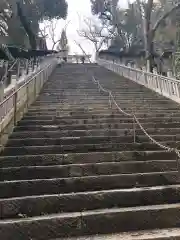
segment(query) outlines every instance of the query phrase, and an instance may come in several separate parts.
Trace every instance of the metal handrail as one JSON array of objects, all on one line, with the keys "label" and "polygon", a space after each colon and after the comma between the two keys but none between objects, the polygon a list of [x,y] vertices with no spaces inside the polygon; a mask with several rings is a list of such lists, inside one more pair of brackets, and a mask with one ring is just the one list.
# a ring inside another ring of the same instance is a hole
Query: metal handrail
[{"label": "metal handrail", "polygon": [[[54,59],[40,70],[28,78],[28,80],[25,80],[22,85],[18,85],[18,82],[17,85],[17,89],[15,85],[12,89],[14,91],[10,93],[0,104],[0,125],[5,120],[3,127],[1,130],[0,135],[2,136],[4,130],[9,123],[12,122],[12,127],[16,126],[17,122],[17,120],[21,118],[22,116],[18,109],[23,109],[23,113],[37,96],[39,93],[44,84],[47,80],[52,71],[56,64],[55,57]],[[19,112],[20,114],[18,119],[18,116]],[[32,85],[31,87],[31,83],[32,81]],[[12,111],[12,115],[10,114]]]},{"label": "metal handrail", "polygon": [[17,93],[24,87],[28,84],[39,74],[51,65],[50,63],[49,65],[39,71],[34,75],[31,77],[30,78],[27,82],[24,83],[21,87],[16,90],[5,99],[0,103],[0,107],[5,103]]}]

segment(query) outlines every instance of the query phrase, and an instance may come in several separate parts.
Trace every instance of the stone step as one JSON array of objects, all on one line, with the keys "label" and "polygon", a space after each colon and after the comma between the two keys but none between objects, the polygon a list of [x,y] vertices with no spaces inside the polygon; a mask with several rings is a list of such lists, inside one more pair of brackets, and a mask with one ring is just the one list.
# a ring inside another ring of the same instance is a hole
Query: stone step
[{"label": "stone step", "polygon": [[[63,89],[58,88],[57,84],[60,85],[60,84],[59,80],[58,82],[54,82],[54,84],[45,86],[42,93],[45,94],[47,94],[56,93],[60,95],[63,94],[71,94],[71,92],[75,95],[81,95],[89,93],[92,97],[94,95],[92,94],[97,94],[98,96],[103,95],[107,95],[107,93],[104,93],[102,90],[100,93],[96,85],[92,84],[87,84],[84,81],[80,83],[80,81],[75,83],[73,87],[72,83],[69,87],[68,83],[66,86],[64,82],[63,83]],[[142,90],[135,88],[132,90],[131,86],[125,87],[116,85],[116,86],[112,86],[113,84],[111,82],[111,85],[112,87],[108,87],[104,86],[107,85],[103,83],[102,85],[108,90],[112,91],[112,92],[116,97],[116,94],[122,96],[126,96],[128,95],[132,97],[135,95],[137,95],[141,97],[146,96],[144,97],[148,96],[150,98],[155,97],[159,94],[154,94],[147,89],[143,88]],[[162,96],[158,97],[164,99],[164,97]],[[80,85],[84,85],[83,87]],[[54,88],[57,87],[57,89]]]},{"label": "stone step", "polygon": [[[91,119],[62,119],[55,116],[49,119],[42,119],[37,117],[36,119],[28,119],[26,118],[21,120],[21,121],[17,124],[22,126],[27,125],[39,124],[46,125],[60,124],[65,125],[73,124],[71,125],[78,124],[93,124],[102,123],[100,124],[107,123],[133,123],[133,119],[129,117],[130,118],[109,118]],[[168,117],[170,118],[140,118],[138,119],[142,124],[147,123],[175,123],[180,123],[180,118],[172,117]]]},{"label": "stone step", "polygon": [[[70,125],[65,124],[65,125],[53,123],[51,124],[39,124],[39,126],[37,122],[33,122],[35,123],[30,123],[33,125],[29,125],[27,122],[25,125],[19,124],[20,125],[16,127],[14,131],[16,132],[19,131],[52,131],[52,129],[57,131],[58,130],[63,130],[61,131],[68,130],[70,131],[75,130],[94,130],[107,129],[107,131],[108,131],[112,129],[123,129],[127,131],[133,128],[133,123],[109,123],[85,124],[68,124]],[[179,122],[163,123],[157,123],[151,122],[153,123],[142,123],[143,128],[144,128],[147,132],[149,128],[152,129],[152,128],[159,129],[165,128],[169,129],[174,128],[179,128],[180,124]],[[138,129],[140,129],[140,127],[136,124],[135,123],[135,128]]]},{"label": "stone step", "polygon": [[[43,93],[49,93],[49,95],[52,91],[54,93],[58,92],[61,93],[68,92],[68,93],[72,91],[78,93],[82,91],[83,92],[94,92],[99,93],[98,87],[92,82],[91,81],[88,83],[86,78],[84,81],[83,81],[79,79],[76,81],[72,82],[73,80],[71,79],[68,83],[68,79],[67,82],[60,80],[56,81],[56,79],[54,79],[54,81],[49,84],[45,85],[44,90],[43,88]],[[120,93],[124,95],[131,94],[142,94],[146,93],[151,97],[158,94],[154,93],[154,94],[148,89],[144,87],[142,89],[137,86],[137,84],[136,84],[134,89],[131,84],[131,83],[127,85],[124,86],[123,82],[122,85],[119,86],[119,84],[115,85],[112,84],[114,82],[111,82],[111,86],[112,87],[107,88],[107,86],[104,86],[110,83],[105,81],[101,84],[105,87],[104,88],[111,90],[115,93]],[[63,84],[63,88],[59,88],[61,87],[60,84]],[[107,94],[102,91],[99,92],[102,93]]]},{"label": "stone step", "polygon": [[[71,91],[65,90],[65,92],[61,94],[56,95],[45,93],[44,94],[37,98],[36,102],[34,102],[32,106],[40,102],[49,103],[60,101],[71,102],[72,102],[74,98],[75,103],[80,101],[82,102],[86,102],[92,103],[90,102],[107,101],[109,98],[109,94],[103,94],[96,91],[97,90],[85,93],[82,93],[85,91],[80,92],[78,96],[78,94],[74,95],[74,91],[77,91],[75,90]],[[141,93],[137,95],[131,94],[133,95],[125,95],[122,93],[116,92],[118,93],[112,93],[114,97],[119,104],[126,104],[130,103],[130,104],[134,103],[135,104],[140,104],[140,102],[144,104],[153,105],[162,105],[162,106],[166,104],[174,107],[178,107],[176,103],[167,99],[155,98],[148,98],[148,96],[141,96]],[[52,92],[51,91],[50,88],[48,91]],[[49,101],[52,100],[52,102]]]},{"label": "stone step", "polygon": [[[42,106],[41,107],[49,105],[51,107],[58,105],[67,105],[67,104],[75,106],[87,106],[103,104],[108,106],[109,104],[109,97],[105,98],[107,99],[97,100],[98,99],[90,100],[86,99],[82,100],[78,99],[74,100],[68,99],[70,100],[60,99],[51,99],[50,97],[48,101],[42,100],[36,101],[36,104],[31,105],[34,107],[38,106]],[[132,100],[132,102],[128,102],[128,100],[125,102],[127,103],[121,102],[121,100],[116,100],[120,107],[130,107],[131,105],[135,107],[134,108],[138,110],[146,108],[146,107],[151,109],[162,108],[163,109],[167,107],[167,108],[174,109],[174,104],[166,103],[162,104],[161,102],[161,108],[158,103],[159,102],[155,102],[153,103],[147,102],[143,103],[143,101],[136,102]]]},{"label": "stone step", "polygon": [[[165,240],[169,239],[173,240],[178,240],[180,239],[180,235],[179,228],[169,228],[165,229],[158,229],[146,231],[140,231],[126,232],[119,234],[112,234],[87,236],[85,237],[79,237],[78,236],[78,240],[115,240],[119,239],[128,240]],[[64,240],[76,240],[77,238],[64,238]],[[50,239],[53,240],[63,240],[61,239]]]},{"label": "stone step", "polygon": [[[61,96],[67,96],[71,94],[71,92],[74,97],[82,95],[81,96],[87,95],[94,96],[104,96],[102,95],[108,96],[106,95],[108,94],[101,91],[100,93],[97,87],[97,86],[90,84],[88,85],[84,82],[74,84],[74,86],[65,85],[63,81],[63,86],[64,84],[63,88],[59,89],[58,86],[60,85],[60,81],[56,82],[52,85],[46,85],[43,90],[41,96],[45,95],[46,96],[56,95]],[[128,88],[121,86],[122,87],[116,86],[118,88],[112,87],[106,87],[103,83],[105,89],[112,91],[112,93],[116,96],[121,96],[122,98],[127,96],[132,97],[137,96],[141,98],[154,98],[152,97],[159,99],[166,99],[166,98],[157,94],[154,94],[148,90],[144,88],[143,90],[137,89],[133,89],[135,90],[130,89],[130,85]],[[84,87],[83,87],[79,85],[84,85]],[[57,87],[58,88],[56,90],[55,87]],[[111,86],[113,85],[112,83]]]},{"label": "stone step", "polygon": [[[120,136],[118,137],[127,136],[133,136],[135,131],[131,128],[126,130],[122,129],[109,129],[89,130],[65,130],[63,131],[55,128],[53,129],[52,127],[51,131],[30,131],[32,132],[26,131],[17,131],[12,133],[9,137],[9,139],[33,138],[44,138],[42,137],[49,138],[60,138],[65,137],[70,138],[74,137],[97,136],[105,136],[103,137],[112,136]],[[152,129],[147,129],[148,134],[153,135],[167,135],[167,129],[165,128],[156,129],[150,128]],[[168,134],[170,135],[177,136],[174,134],[180,133],[180,128],[172,128],[168,129]],[[136,135],[139,136],[143,135],[144,137],[144,134],[141,129],[136,129]]]},{"label": "stone step", "polygon": [[62,177],[61,178],[73,177],[90,176],[101,175],[137,173],[167,171],[177,171],[177,161],[170,160],[168,161],[153,161],[139,161],[135,162],[131,161],[123,162],[113,162],[91,163],[76,164],[64,165],[40,166],[29,166],[2,168],[0,168],[0,181],[22,180],[35,179],[46,179]]},{"label": "stone step", "polygon": [[[2,155],[5,156],[31,155],[48,154],[55,153],[53,154],[67,153],[71,153],[69,152],[76,153],[97,152],[97,151],[102,152],[107,151],[105,152],[114,151],[150,151],[163,150],[159,146],[153,143],[149,142],[145,143],[106,143],[92,144],[88,144],[60,145],[54,145],[36,146],[32,146],[10,147],[5,147],[3,150]],[[173,141],[171,142],[161,142],[161,144],[165,146],[174,147],[174,148],[179,146],[179,143]]]},{"label": "stone step", "polygon": [[[75,99],[82,99],[80,100],[87,99],[107,99],[108,94],[103,93],[105,94],[99,93],[96,88],[91,91],[85,90],[80,91],[79,93],[77,89],[75,89],[71,92],[68,91],[68,89],[54,90],[51,86],[51,91],[49,86],[45,88],[44,88],[40,95],[37,98],[37,100],[48,100],[49,98],[56,99],[62,99],[60,98],[67,100],[71,99],[71,97]],[[137,94],[136,93],[131,95],[131,97],[129,94],[122,92],[128,90],[126,89],[122,91],[120,89],[118,90],[114,89],[113,92],[115,98],[120,100],[123,102],[132,101],[134,98],[137,102],[141,100],[144,102],[155,102],[156,104],[156,101],[163,104],[164,103],[170,103],[176,105],[176,103],[160,95],[154,96],[150,93],[148,92],[147,91],[145,95],[143,91]],[[57,86],[60,83],[56,83]]]},{"label": "stone step", "polygon": [[[68,100],[83,101],[100,101],[107,101],[108,97],[107,95],[100,95],[99,93],[95,94],[94,92],[93,96],[91,93],[82,95],[84,94],[79,95],[69,94],[65,91],[64,94],[62,94],[56,93],[58,94],[50,93],[51,94],[48,93],[40,96],[36,99],[36,103],[39,102],[45,102],[49,103],[51,101],[49,100],[56,101],[62,100],[66,102],[70,101]],[[170,100],[169,99],[165,99],[147,98],[149,97],[144,98],[140,96],[139,97],[137,96],[132,99],[130,97],[118,95],[116,93],[116,100],[121,103],[123,104],[132,103],[141,103],[150,105],[156,104],[154,105],[160,104],[164,105],[165,104],[175,104],[174,102],[170,102]]]},{"label": "stone step", "polygon": [[[97,110],[91,111],[87,110],[83,111],[71,111],[69,110],[65,111],[61,109],[56,109],[58,110],[49,111],[45,110],[41,111],[31,112],[28,113],[28,116],[34,117],[38,116],[42,116],[46,115],[51,117],[53,116],[54,117],[67,118],[76,119],[76,116],[78,119],[80,115],[81,117],[81,119],[92,118],[94,118],[94,116],[99,116],[96,118],[104,118],[108,116],[106,115],[111,116],[108,118],[111,118],[112,112],[115,116],[115,114],[121,114],[120,118],[121,117],[124,118],[128,118],[123,114],[122,114],[117,110],[118,111],[106,110],[101,111]],[[174,111],[166,112],[160,110],[155,112],[150,111],[148,110],[150,114],[147,113],[147,109],[145,110],[144,108],[144,111],[138,111],[136,112],[136,116],[139,118],[156,117],[159,115],[162,119],[162,121],[164,117],[167,117],[168,118],[172,116],[179,117],[179,114],[176,110],[176,114]],[[130,114],[132,113],[129,110],[125,109],[124,111]]]},{"label": "stone step", "polygon": [[[85,99],[92,100],[96,99],[96,100],[100,99],[106,100],[108,96],[108,94],[101,94],[97,91],[93,92],[87,92],[83,91],[80,93],[74,91],[69,93],[67,89],[63,92],[57,92],[59,91],[53,92],[53,90],[51,90],[51,92],[48,90],[44,91],[43,91],[41,95],[37,98],[37,101],[41,100],[45,100],[45,101],[50,99],[62,99],[67,100],[72,99],[72,98],[76,100],[77,99],[83,100]],[[163,98],[163,97],[159,95],[159,97],[154,97],[151,95],[146,94],[146,96],[142,95],[141,93],[134,96],[133,93],[130,97],[130,95],[125,95],[122,93],[120,94],[119,95],[117,91],[115,95],[116,100],[121,101],[119,102],[125,103],[133,101],[133,100],[138,102],[142,101],[144,103],[153,103],[157,104],[158,103],[163,104],[167,103],[168,104],[177,104],[172,101],[170,102],[171,101],[167,98]]]},{"label": "stone step", "polygon": [[163,151],[141,151],[137,152],[135,151],[131,151],[127,152],[123,151],[124,152],[99,152],[79,153],[57,154],[51,154],[33,155],[5,156],[0,156],[0,167],[3,168],[13,167],[32,166],[45,166],[75,164],[81,164],[88,163],[92,164],[94,163],[115,162],[126,161],[124,162],[133,161],[152,161],[152,165],[154,161],[163,161],[176,160],[177,157],[175,153],[171,152]]},{"label": "stone step", "polygon": [[[85,121],[89,123],[100,121],[102,122],[105,121],[109,122],[112,121],[128,121],[132,119],[131,117],[128,117],[124,115],[105,115],[107,116],[101,115],[93,115],[95,116],[90,115],[68,116],[63,117],[56,115],[45,115],[33,116],[35,115],[28,116],[24,116],[22,120],[25,121],[54,121],[52,120],[56,121],[61,122],[61,121],[66,124],[71,123],[75,123],[82,122],[82,123]],[[139,121],[142,122],[149,120],[149,122],[153,121],[160,122],[168,121],[172,122],[176,121],[180,121],[180,115],[178,116],[171,115],[157,116],[149,116],[144,114],[143,116],[138,116]]]},{"label": "stone step", "polygon": [[[6,147],[16,147],[37,146],[58,145],[68,145],[89,144],[93,144],[114,143],[120,143],[118,144],[125,143],[134,143],[134,136],[95,136],[75,137],[65,137],[51,138],[43,136],[41,137],[43,138],[32,138],[28,135],[27,138],[15,139],[9,139],[8,144],[7,142]],[[180,134],[178,135],[151,135],[152,138],[159,142],[175,142],[175,147],[177,143],[179,147],[180,145]],[[136,135],[136,143],[147,143],[152,141],[145,135]]]},{"label": "stone step", "polygon": [[[100,110],[101,109],[107,109],[107,110],[109,109],[109,105],[106,103],[99,104],[101,103],[97,104],[98,103],[94,104],[93,103],[89,105],[85,104],[80,104],[78,105],[74,103],[75,104],[70,104],[68,103],[64,104],[60,103],[58,104],[48,105],[48,111],[51,110],[59,110],[59,109],[67,111],[71,110],[73,107],[74,111],[78,110],[76,111],[81,111],[82,108],[86,108],[88,105],[88,108]],[[37,111],[46,110],[47,112],[47,105],[41,105],[43,106],[39,105],[34,105],[29,108],[30,113],[31,111]],[[171,109],[171,108],[169,109],[174,111],[178,109]],[[154,109],[157,110],[161,108],[159,108]],[[163,110],[162,108],[161,110]]]},{"label": "stone step", "polygon": [[[76,105],[78,104],[72,104],[68,106],[68,103],[64,106],[63,107],[61,103],[58,104],[48,105],[48,111],[55,111],[59,109],[63,110],[64,111],[69,111],[69,109],[79,112],[88,111],[98,111],[102,112],[106,110],[106,111],[110,111],[111,110],[109,107],[108,100],[107,103],[101,104],[94,104],[93,106],[93,101],[91,105],[87,104],[83,105],[83,104]],[[179,106],[171,107],[162,107],[162,106],[158,104],[156,105],[152,105],[148,107],[148,110],[155,111],[159,111],[159,110],[163,111],[163,110],[168,112],[173,111],[175,111],[174,112],[179,110]],[[33,105],[29,108],[29,112],[44,111],[42,110],[47,111],[47,105],[45,106],[37,105]],[[120,107],[127,109],[132,109],[132,106],[131,104],[125,104],[127,105],[123,105]],[[143,109],[147,109],[147,107],[144,107],[142,103],[141,108],[137,109],[142,111]],[[116,108],[113,104],[113,109],[117,109]],[[133,106],[135,108],[136,110],[136,106]],[[119,103],[118,103],[119,105],[121,104]]]},{"label": "stone step", "polygon": [[[133,119],[132,118],[120,119],[114,119],[116,118],[108,119],[99,119],[101,120],[95,119],[90,119],[66,120],[61,120],[55,117],[53,119],[47,120],[39,120],[38,118],[34,120],[28,120],[24,119],[17,123],[19,124],[16,125],[20,126],[35,125],[51,125],[55,124],[60,125],[74,125],[91,124],[102,124],[111,123],[109,124],[118,123],[133,123]],[[142,122],[144,123],[151,122],[151,119],[143,119]],[[162,120],[158,121],[154,120],[154,121],[152,119],[152,122],[159,122],[157,123],[162,122]],[[169,119],[168,122],[173,122],[173,120],[171,119]],[[174,122],[177,122],[178,120],[174,120]],[[180,123],[180,119],[179,118],[179,123]]]},{"label": "stone step", "polygon": [[162,172],[140,173],[125,174],[105,175],[92,176],[76,177],[62,178],[42,179],[24,180],[20,180],[8,181],[0,182],[0,198],[7,198],[27,196],[37,195],[66,193],[79,192],[95,191],[113,189],[121,188],[144,187],[159,186],[173,184],[171,185],[180,183],[179,175],[177,171],[169,171],[167,172]]},{"label": "stone step", "polygon": [[[84,107],[85,109],[88,105],[88,108],[93,108],[97,110],[102,109],[109,109],[109,103],[107,98],[107,101],[106,101],[102,103],[93,103],[95,102],[89,103],[81,103],[77,104],[73,102],[74,103],[66,103],[66,104],[58,102],[57,104],[51,104],[53,105],[48,104],[48,110],[56,110],[61,109],[64,111],[69,110],[73,108],[75,110],[79,110],[79,109]],[[163,106],[159,106],[158,103],[155,107],[155,105],[150,105],[152,106],[147,105],[143,106],[142,104],[138,106],[134,106],[134,107],[136,110],[136,111],[148,109],[150,111],[159,111],[157,110],[166,111],[167,109],[167,107]],[[46,110],[47,112],[47,104],[38,104],[30,107],[30,112],[37,111]],[[170,105],[168,105],[168,110],[171,111],[178,111],[180,110],[179,107],[174,107]],[[127,108],[132,109],[132,107],[130,104],[126,104],[120,105],[119,103],[119,106],[123,108]]]},{"label": "stone step", "polygon": [[117,207],[119,208],[126,207],[145,206],[149,205],[166,204],[178,203],[180,196],[180,185],[168,185],[166,186],[158,186],[141,188],[119,189],[101,191],[83,192],[76,193],[60,194],[48,195],[24,197],[5,199],[0,199],[0,204],[1,214],[0,219],[15,219],[27,217],[40,216],[50,214],[66,212],[81,212],[89,210],[104,209],[108,209]]},{"label": "stone step", "polygon": [[[37,110],[29,112],[25,115],[30,116],[40,116],[45,115],[56,116],[60,116],[64,117],[65,116],[72,117],[80,116],[83,118],[91,116],[99,116],[103,117],[108,115],[109,116],[113,114],[117,114],[126,117],[118,110],[114,108],[112,109],[95,110],[97,109],[92,110],[88,109],[80,110],[76,111],[71,109],[71,110],[67,109],[65,110],[61,108],[57,108],[52,110],[50,108],[49,110],[45,109]],[[156,116],[161,116],[159,117],[166,116],[179,116],[180,112],[172,110],[173,111],[169,110],[164,111],[164,110],[151,111],[147,112],[147,108],[145,109],[136,111],[136,113],[137,117]],[[123,109],[124,110],[129,113],[131,113],[131,110]]]},{"label": "stone step", "polygon": [[160,228],[173,228],[178,227],[180,215],[180,204],[166,204],[164,205],[160,205],[136,207],[122,208],[106,209],[89,211],[57,214],[46,216],[28,218],[5,221],[0,221],[0,233],[3,240],[10,240],[13,235],[13,240],[26,239],[30,238],[40,240],[47,239],[47,235],[49,239],[57,238],[70,237],[72,236],[77,237],[85,235],[117,233],[127,231],[138,231],[139,229],[150,230]]},{"label": "stone step", "polygon": [[[46,115],[42,113],[43,114],[36,114],[26,113],[23,119],[37,119],[35,118],[42,120],[47,119],[45,120],[50,120],[56,117],[58,119],[63,120],[82,119],[105,119],[103,118],[109,119],[113,118],[118,119],[123,118],[121,119],[127,118],[127,116],[121,113],[113,112],[113,111],[108,114],[109,113],[99,114],[88,113],[80,114],[75,114],[75,113],[67,115],[63,115],[63,113],[61,112],[57,112],[57,115],[51,114],[51,111],[50,113]],[[138,113],[136,114],[138,118],[149,118],[147,117],[156,118],[162,119],[160,120],[167,119],[172,118],[172,119],[176,118],[179,119],[180,117],[180,113],[174,113],[170,114],[162,113],[157,113],[153,115],[154,114],[148,113]]]}]

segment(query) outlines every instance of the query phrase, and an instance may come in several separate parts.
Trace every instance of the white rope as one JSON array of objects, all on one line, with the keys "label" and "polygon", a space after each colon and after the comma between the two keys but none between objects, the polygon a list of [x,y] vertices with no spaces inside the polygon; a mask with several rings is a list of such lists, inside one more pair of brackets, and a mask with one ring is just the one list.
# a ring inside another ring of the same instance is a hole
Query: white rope
[{"label": "white rope", "polygon": [[[175,152],[180,160],[180,151],[176,148],[171,148],[160,143],[150,136],[141,124],[132,110],[132,114],[126,112],[122,109],[121,108],[116,101],[113,96],[111,91],[103,88],[99,81],[95,79],[94,75],[92,78],[93,82],[97,84],[99,89],[100,89],[104,92],[109,94],[109,98],[110,106],[112,106],[112,102],[114,103],[118,110],[128,117],[132,117],[134,122],[136,122],[145,135],[155,144],[161,148],[169,152]],[[134,143],[135,141],[135,128],[134,130]]]},{"label": "white rope", "polygon": [[122,109],[120,107],[117,103],[116,100],[115,100],[113,95],[112,94],[111,92],[110,94],[111,98],[115,105],[118,109],[120,112],[121,112],[125,115],[130,117],[134,117],[132,115],[126,112]]},{"label": "white rope", "polygon": [[136,122],[139,126],[140,128],[149,139],[154,143],[165,150],[169,151],[170,152],[174,151],[176,149],[172,148],[171,148],[161,144],[161,143],[158,142],[149,135],[140,123],[136,116],[134,115],[136,114],[133,115]]}]

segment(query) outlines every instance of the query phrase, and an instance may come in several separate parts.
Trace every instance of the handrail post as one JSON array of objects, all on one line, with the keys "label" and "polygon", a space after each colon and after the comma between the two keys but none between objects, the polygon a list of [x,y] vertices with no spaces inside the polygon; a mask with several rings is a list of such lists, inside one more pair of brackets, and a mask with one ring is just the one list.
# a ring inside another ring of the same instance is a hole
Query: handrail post
[{"label": "handrail post", "polygon": [[34,99],[36,99],[37,89],[36,90],[37,79],[38,78],[34,77]]},{"label": "handrail post", "polygon": [[5,86],[7,84],[8,72],[8,62],[6,60],[5,65],[5,69],[4,80]]},{"label": "handrail post", "polygon": [[17,95],[18,93],[16,88],[15,91],[13,100],[14,104],[13,102],[14,108],[14,116],[13,114],[14,120],[14,126],[16,126],[17,120]]},{"label": "handrail post", "polygon": [[136,124],[135,119],[133,114],[133,138],[135,144],[136,142]]},{"label": "handrail post", "polygon": [[25,65],[25,70],[27,76],[29,72],[29,60],[27,58]]},{"label": "handrail post", "polygon": [[20,60],[19,58],[17,61],[17,72],[16,77],[17,75],[17,81],[19,79],[20,75],[20,63],[21,65]]},{"label": "handrail post", "polygon": [[26,108],[30,107],[29,106],[29,84],[26,84]]},{"label": "handrail post", "polygon": [[4,98],[4,82],[2,81],[0,81],[0,102],[2,102]]}]

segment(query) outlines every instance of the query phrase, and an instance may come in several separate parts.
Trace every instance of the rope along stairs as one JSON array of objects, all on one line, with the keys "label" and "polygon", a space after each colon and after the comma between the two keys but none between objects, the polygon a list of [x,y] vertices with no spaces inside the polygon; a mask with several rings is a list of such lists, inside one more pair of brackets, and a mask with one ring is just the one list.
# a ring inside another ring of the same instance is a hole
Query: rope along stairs
[{"label": "rope along stairs", "polygon": [[[109,104],[111,108],[112,106],[112,101],[117,108],[117,109],[125,115],[132,118],[134,122],[135,123],[137,123],[140,128],[143,132],[150,140],[161,148],[168,151],[169,152],[174,152],[176,153],[178,158],[177,165],[178,167],[179,165],[178,163],[180,159],[180,151],[176,148],[171,148],[162,144],[151,137],[143,127],[141,123],[140,123],[133,110],[132,108],[132,114],[128,113],[121,109],[121,108],[117,103],[113,96],[111,91],[104,88],[102,86],[98,80],[97,81],[93,75],[92,78],[92,79],[95,84],[97,84],[98,88],[100,92],[108,93],[109,97]],[[136,137],[135,124],[132,126],[134,127],[134,142],[136,141]]]},{"label": "rope along stairs", "polygon": [[[178,145],[180,141],[180,130],[179,123],[180,119],[179,106],[175,103],[143,87],[94,64],[81,65],[77,64],[66,64],[61,67],[59,65],[45,84],[43,89],[33,104],[29,106],[28,111],[15,127],[0,157],[0,236],[2,240],[25,240],[94,239],[124,239],[133,240],[162,239],[180,239],[179,227],[180,211],[180,183],[177,163]],[[103,91],[107,94],[99,94]]]}]

